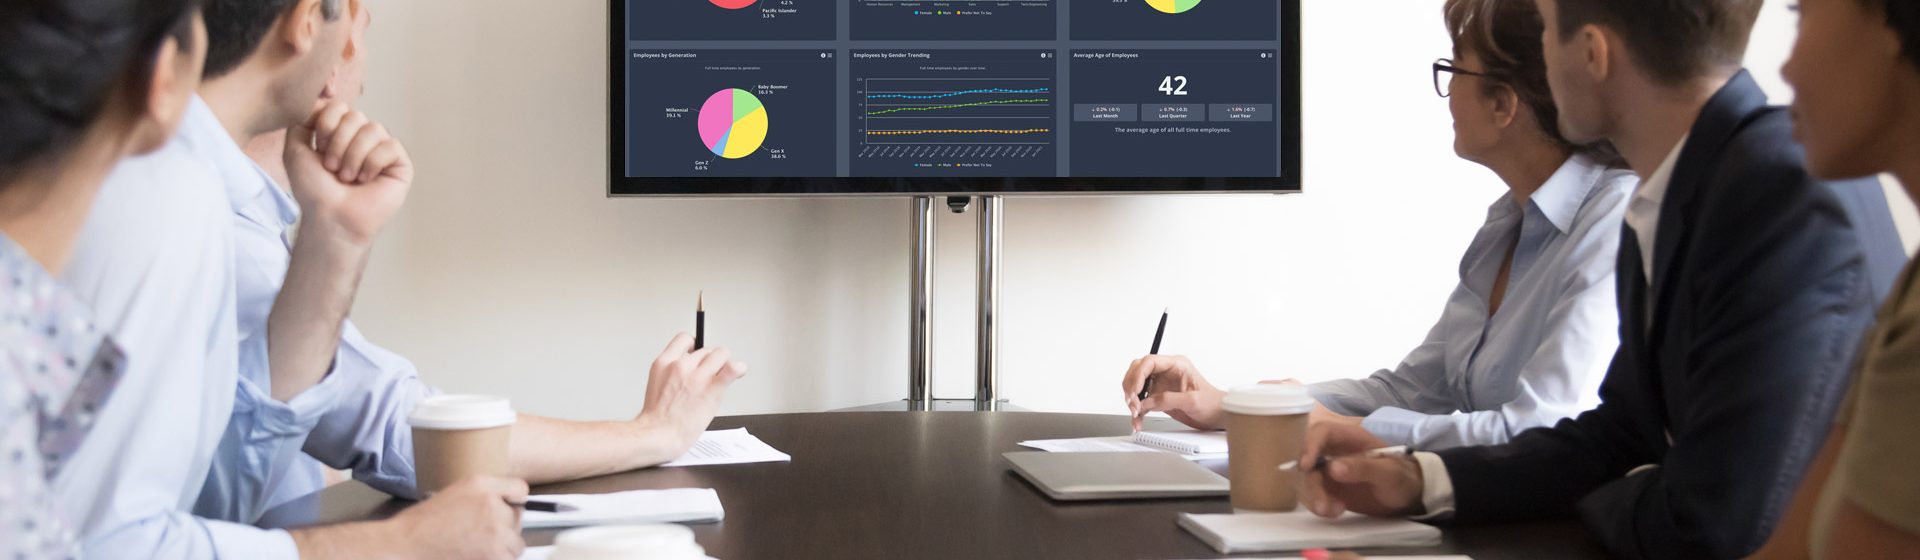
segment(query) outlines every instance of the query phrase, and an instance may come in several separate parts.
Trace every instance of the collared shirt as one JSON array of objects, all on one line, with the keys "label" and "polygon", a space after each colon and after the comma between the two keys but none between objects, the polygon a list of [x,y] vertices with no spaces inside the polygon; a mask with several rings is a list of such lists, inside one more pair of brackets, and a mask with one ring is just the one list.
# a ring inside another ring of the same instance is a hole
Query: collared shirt
[{"label": "collared shirt", "polygon": [[[1489,207],[1487,218],[1460,263],[1460,281],[1426,340],[1393,369],[1379,371],[1368,378],[1325,382],[1311,386],[1315,397],[1336,413],[1365,416],[1363,427],[1390,444],[1430,449],[1503,443],[1521,431],[1552,424],[1598,405],[1598,386],[1618,343],[1614,277],[1621,219],[1634,179],[1629,171],[1608,169],[1583,156],[1570,157],[1523,205],[1505,193]],[[1508,284],[1498,313],[1489,314],[1495,281],[1512,247]]]},{"label": "collared shirt", "polygon": [[[1680,156],[1690,134],[1680,140],[1661,164],[1636,189],[1624,219],[1626,228],[1634,233],[1642,259],[1644,277],[1638,280],[1650,285],[1654,275],[1653,264],[1656,235],[1662,205]],[[1427,452],[1420,452],[1414,454],[1423,471],[1423,484],[1422,501],[1427,513],[1419,519],[1445,518],[1454,511],[1453,485],[1445,465],[1438,455]]]},{"label": "collared shirt", "polygon": [[[240,376],[231,216],[224,185],[236,164],[251,165],[209,108],[197,98],[190,103],[175,139],[156,153],[122,161],[109,176],[83,230],[66,279],[96,310],[102,325],[125,346],[130,362],[116,398],[101,412],[96,429],[54,483],[61,502],[77,510],[88,555],[103,558],[296,558],[298,553],[290,534],[191,513],[210,477],[246,466],[220,454],[225,440],[248,432],[243,420],[265,415],[235,406],[235,397],[261,391]],[[299,417],[289,411],[275,417]]]},{"label": "collared shirt", "polygon": [[49,484],[94,425],[96,415],[120,381],[126,362],[119,346],[91,321],[90,311],[6,235],[0,233],[0,558],[78,558],[78,542],[64,505],[55,500]]},{"label": "collared shirt", "polygon": [[[416,497],[410,426],[405,419],[419,401],[438,392],[421,381],[413,364],[399,355],[369,342],[350,320],[345,323],[333,373],[322,383],[335,393],[334,404],[319,414],[308,432],[276,442],[266,439],[223,442],[223,446],[248,447],[279,446],[292,443],[306,454],[247,452],[250,456],[271,457],[273,464],[249,472],[275,474],[223,481],[227,489],[208,488],[208,493],[243,498],[223,500],[230,504],[245,503],[244,509],[232,512],[241,519],[255,519],[268,508],[322,489],[321,465],[351,470],[354,478],[384,492],[403,497]],[[233,217],[242,352],[264,356],[267,316],[282,287],[290,260],[289,234],[300,215],[293,199],[263,174],[261,182],[251,183],[247,189],[229,191]],[[267,364],[264,360],[242,360],[244,377],[266,376]],[[272,401],[266,394],[240,396],[243,401]]]},{"label": "collared shirt", "polygon": [[1635,234],[1642,261],[1643,281],[1651,285],[1654,273],[1655,241],[1663,200],[1670,184],[1681,152],[1691,134],[1681,138],[1666,158],[1644,182],[1636,189],[1625,218],[1626,224]]}]

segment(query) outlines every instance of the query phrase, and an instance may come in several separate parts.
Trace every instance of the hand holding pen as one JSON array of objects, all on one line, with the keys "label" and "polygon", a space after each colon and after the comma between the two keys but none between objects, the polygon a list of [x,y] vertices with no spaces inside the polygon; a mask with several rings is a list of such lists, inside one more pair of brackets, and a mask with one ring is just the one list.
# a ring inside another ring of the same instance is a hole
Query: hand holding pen
[{"label": "hand holding pen", "polygon": [[1302,473],[1302,503],[1317,516],[1335,518],[1349,511],[1380,517],[1401,517],[1419,514],[1424,508],[1421,500],[1424,487],[1423,473],[1419,464],[1404,447],[1391,446],[1361,427],[1342,423],[1318,423],[1309,428],[1301,459],[1297,464],[1311,466]]}]

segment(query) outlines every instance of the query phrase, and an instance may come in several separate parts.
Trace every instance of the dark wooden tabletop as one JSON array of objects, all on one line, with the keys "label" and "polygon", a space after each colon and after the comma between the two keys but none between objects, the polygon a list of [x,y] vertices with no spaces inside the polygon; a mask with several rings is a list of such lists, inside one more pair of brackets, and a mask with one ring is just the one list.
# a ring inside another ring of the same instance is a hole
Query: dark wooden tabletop
[{"label": "dark wooden tabletop", "polygon": [[[729,560],[773,558],[1131,558],[1160,559],[1221,557],[1175,524],[1178,512],[1225,513],[1231,509],[1223,498],[1077,503],[1052,502],[1010,471],[1001,456],[1025,440],[1121,435],[1131,431],[1125,416],[998,412],[841,412],[719,418],[711,429],[743,428],[793,457],[793,462],[649,469],[536,488],[535,493],[599,493],[625,490],[706,487],[717,489],[727,513],[724,522],[692,526],[700,544],[714,557]],[[1444,544],[1434,548],[1363,551],[1381,554],[1467,554],[1478,560],[1607,557],[1576,521],[1551,522],[1447,529]],[[346,483],[276,508],[261,519],[261,526],[290,528],[387,517],[408,505],[356,483]],[[556,530],[530,530],[525,533],[529,545],[549,544]],[[1178,429],[1170,420],[1155,419],[1148,429]],[[1207,465],[1224,474],[1224,461]]]}]

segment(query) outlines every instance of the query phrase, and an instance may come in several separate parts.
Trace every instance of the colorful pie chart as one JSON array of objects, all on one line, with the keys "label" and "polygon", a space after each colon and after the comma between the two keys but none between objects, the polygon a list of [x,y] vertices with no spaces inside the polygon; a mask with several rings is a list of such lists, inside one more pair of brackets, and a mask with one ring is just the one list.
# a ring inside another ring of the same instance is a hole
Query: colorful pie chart
[{"label": "colorful pie chart", "polygon": [[711,152],[726,159],[739,159],[751,155],[761,147],[769,131],[769,119],[766,109],[754,94],[740,89],[726,89],[715,93],[707,99],[702,107],[699,118],[699,130],[702,140]]},{"label": "colorful pie chart", "polygon": [[757,4],[760,0],[708,0],[714,5],[718,7],[733,10],[743,9]]},{"label": "colorful pie chart", "polygon": [[[1202,0],[1146,0],[1147,4],[1159,11],[1170,14],[1178,14],[1186,12],[1200,4]],[[717,4],[721,0],[715,0]]]}]

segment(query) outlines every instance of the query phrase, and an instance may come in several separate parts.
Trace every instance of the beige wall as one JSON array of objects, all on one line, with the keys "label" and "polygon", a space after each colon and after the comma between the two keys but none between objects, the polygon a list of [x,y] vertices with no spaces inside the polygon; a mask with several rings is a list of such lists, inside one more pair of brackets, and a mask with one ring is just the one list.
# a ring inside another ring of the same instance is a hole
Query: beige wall
[{"label": "beige wall", "polygon": [[[605,191],[605,3],[600,0],[374,0],[373,64],[365,107],[406,139],[422,171],[414,195],[377,255],[355,315],[369,336],[413,358],[428,381],[452,390],[507,394],[528,411],[579,418],[627,416],[640,407],[645,365],[673,331],[690,328],[695,291],[708,294],[710,339],[733,347],[754,369],[727,401],[726,413],[818,410],[898,399],[905,393],[907,204],[902,200],[608,200]],[[1004,390],[1018,405],[1045,410],[1118,412],[1117,377],[1126,363],[1144,351],[1160,308],[1175,307],[1166,352],[1191,354],[1224,385],[1283,375],[1311,380],[1363,375],[1394,363],[1426,332],[1452,285],[1460,253],[1501,189],[1491,173],[1453,157],[1446,105],[1431,93],[1427,63],[1448,51],[1436,1],[1403,2],[1418,9],[1380,9],[1376,2],[1309,0],[1306,5],[1306,196],[1019,199],[1008,202],[1003,345]],[[972,217],[941,214],[937,390],[941,397],[971,396]],[[1772,2],[1753,66],[1773,91],[1792,22]]]}]

